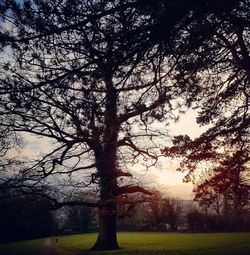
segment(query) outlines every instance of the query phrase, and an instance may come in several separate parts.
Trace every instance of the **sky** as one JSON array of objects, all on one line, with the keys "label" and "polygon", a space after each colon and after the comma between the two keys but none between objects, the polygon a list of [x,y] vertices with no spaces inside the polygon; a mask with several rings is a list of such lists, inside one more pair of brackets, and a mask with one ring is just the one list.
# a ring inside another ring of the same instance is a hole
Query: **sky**
[{"label": "sky", "polygon": [[[157,163],[157,167],[153,167],[149,170],[145,172],[144,168],[137,165],[137,166],[132,167],[132,171],[138,179],[143,180],[144,183],[150,187],[155,188],[167,193],[173,197],[180,199],[187,200],[191,199],[195,196],[192,191],[193,187],[192,183],[184,183],[183,180],[185,173],[180,172],[176,170],[179,164],[177,160],[170,160],[172,159],[161,157]],[[196,122],[197,111],[190,109],[184,114],[180,117],[179,121],[171,124],[168,128],[170,135],[182,135],[186,134],[193,138],[197,137],[205,131],[206,131],[207,127],[200,127]],[[48,152],[48,148],[52,149],[51,148],[51,144],[48,139],[42,138],[38,138],[27,134],[26,139],[26,143],[24,147],[21,151],[22,156],[30,157],[34,157],[42,153]]]},{"label": "sky", "polygon": [[[184,183],[183,180],[185,173],[180,172],[176,170],[178,166],[178,161],[171,160],[167,158],[161,158],[157,168],[153,168],[146,173],[137,169],[134,169],[142,179],[143,177],[147,183],[152,187],[159,189],[178,199],[188,200],[194,198],[194,195],[192,191],[193,187],[193,183]],[[208,127],[201,127],[196,123],[197,111],[190,109],[184,114],[180,117],[179,121],[171,124],[168,128],[171,135],[189,135],[192,139],[197,137],[207,130]]]}]

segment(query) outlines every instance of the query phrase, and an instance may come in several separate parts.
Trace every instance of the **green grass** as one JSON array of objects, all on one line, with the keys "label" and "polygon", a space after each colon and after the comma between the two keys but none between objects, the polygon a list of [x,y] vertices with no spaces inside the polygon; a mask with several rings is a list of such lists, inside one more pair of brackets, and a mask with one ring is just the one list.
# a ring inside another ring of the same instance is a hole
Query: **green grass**
[{"label": "green grass", "polygon": [[[64,249],[77,252],[83,255],[89,254],[92,255],[107,255],[161,255],[250,255],[250,233],[227,233],[205,234],[182,234],[143,232],[139,233],[131,232],[123,232],[118,234],[119,243],[122,249],[114,251],[100,252],[89,252],[96,239],[96,234],[87,234],[53,237],[51,239],[52,243]],[[0,244],[0,255],[34,255],[38,254],[44,239],[35,239],[37,240],[23,241],[5,244]],[[54,242],[58,237],[58,243]]]},{"label": "green grass", "polygon": [[[73,251],[82,252],[85,254],[95,254],[136,255],[168,255],[250,255],[250,233],[233,233],[189,234],[183,234],[153,233],[149,232],[143,233],[126,232],[118,234],[119,243],[122,249],[120,250],[104,252],[87,252],[87,250],[91,248],[96,238],[96,234],[87,234],[66,236],[58,237],[59,241],[56,245],[64,249]],[[55,237],[51,240],[55,245]]]},{"label": "green grass", "polygon": [[44,240],[45,239],[37,239],[33,240],[25,241],[21,241],[10,243],[0,243],[0,254],[3,255],[22,255],[20,254],[29,255],[34,255],[38,253]]}]

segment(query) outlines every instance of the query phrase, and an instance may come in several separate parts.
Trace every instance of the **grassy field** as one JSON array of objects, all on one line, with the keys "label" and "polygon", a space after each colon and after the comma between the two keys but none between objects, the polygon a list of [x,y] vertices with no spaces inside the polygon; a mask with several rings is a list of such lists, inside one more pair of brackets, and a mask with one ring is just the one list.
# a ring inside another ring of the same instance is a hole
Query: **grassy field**
[{"label": "grassy field", "polygon": [[22,254],[29,255],[33,255],[38,253],[44,240],[45,239],[34,239],[36,240],[23,241],[8,243],[0,244],[0,255],[17,255]]},{"label": "grassy field", "polygon": [[[96,239],[96,234],[87,234],[52,237],[51,238],[52,243],[64,249],[76,252],[85,255],[87,254],[92,255],[104,254],[115,255],[250,255],[250,233],[239,233],[193,234],[182,234],[143,232],[139,233],[131,232],[123,232],[118,234],[119,243],[122,249],[114,251],[102,252],[90,252],[88,251],[92,246]],[[25,241],[5,244],[0,244],[0,255],[34,255],[38,254],[44,239],[39,239],[35,240]],[[58,237],[58,243],[54,242]]]},{"label": "grassy field", "polygon": [[204,255],[250,255],[250,233],[236,233],[188,234],[184,234],[152,233],[148,232],[141,233],[126,232],[118,234],[119,243],[122,249],[121,250],[104,252],[86,252],[93,244],[96,238],[96,234],[87,234],[66,236],[58,237],[58,243],[55,243],[55,238],[52,238],[52,242],[62,248],[73,251],[82,252],[82,254],[106,254],[129,255]]}]

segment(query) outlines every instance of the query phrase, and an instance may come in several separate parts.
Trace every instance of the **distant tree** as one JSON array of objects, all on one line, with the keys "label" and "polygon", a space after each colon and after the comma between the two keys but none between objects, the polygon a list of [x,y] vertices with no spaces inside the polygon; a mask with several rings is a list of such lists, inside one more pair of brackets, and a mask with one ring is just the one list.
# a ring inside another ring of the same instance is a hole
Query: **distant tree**
[{"label": "distant tree", "polygon": [[173,231],[178,231],[179,227],[181,226],[183,222],[182,215],[182,209],[178,202],[178,200],[174,198],[169,197],[165,199],[164,204],[164,208],[166,215],[166,221],[170,226],[170,230]]},{"label": "distant tree", "polygon": [[169,230],[172,231],[177,231],[182,222],[182,218],[181,214],[182,212],[181,208],[178,203],[178,200],[169,196],[159,192],[160,191],[153,191],[153,195],[151,197],[149,201],[144,204],[144,209],[147,216],[146,221],[151,227],[153,229],[158,231],[167,230],[167,223],[169,226]]},{"label": "distant tree", "polygon": [[[93,210],[93,208],[81,206],[73,206],[69,207],[63,208],[64,219],[63,226],[61,226],[62,230],[69,229],[71,229],[71,231],[78,232],[84,232],[88,231],[91,226],[91,224],[95,219],[95,214]],[[83,199],[91,196],[91,194],[85,193],[80,193],[73,197],[74,200],[82,201]]]},{"label": "distant tree", "polygon": [[187,218],[188,230],[192,232],[203,232],[205,230],[206,222],[206,215],[203,213],[197,210],[193,210],[195,211],[188,212],[186,216]]},{"label": "distant tree", "polygon": [[239,227],[238,222],[234,219],[226,217],[223,215],[216,215],[212,213],[206,213],[202,212],[199,210],[192,210],[186,214],[187,226],[189,231],[200,232],[221,232],[249,230],[249,225],[247,217],[244,220],[245,225],[241,225],[239,229]]},{"label": "distant tree", "polygon": [[77,232],[84,232],[88,231],[92,220],[91,209],[92,208],[79,206],[74,206],[72,207],[67,207],[66,212],[65,210],[66,218],[63,228],[66,229],[72,229],[72,231]]},{"label": "distant tree", "polygon": [[165,230],[166,218],[166,213],[164,209],[163,202],[163,198],[162,194],[158,191],[154,191],[149,202],[146,206],[147,220],[149,224],[150,224],[152,229],[158,231]]},{"label": "distant tree", "polygon": [[223,159],[217,167],[215,167],[209,177],[202,181],[197,186],[194,190],[196,194],[195,198],[201,205],[204,204],[210,206],[215,203],[220,203],[222,208],[221,209],[221,213],[226,217],[233,217],[234,221],[240,226],[240,222],[242,221],[242,217],[244,217],[245,211],[249,203],[250,199],[249,168],[247,164],[249,160],[249,155],[247,152],[239,151],[230,156],[226,153],[225,159]]},{"label": "distant tree", "polygon": [[44,211],[44,203],[47,202],[43,199],[37,199],[37,197],[29,195],[30,196],[13,197],[9,197],[3,198],[4,194],[1,194],[0,207],[1,207],[0,214],[0,238],[1,242],[6,242],[20,240],[31,239],[49,236],[53,234],[55,229],[55,222],[53,214],[51,211]]}]

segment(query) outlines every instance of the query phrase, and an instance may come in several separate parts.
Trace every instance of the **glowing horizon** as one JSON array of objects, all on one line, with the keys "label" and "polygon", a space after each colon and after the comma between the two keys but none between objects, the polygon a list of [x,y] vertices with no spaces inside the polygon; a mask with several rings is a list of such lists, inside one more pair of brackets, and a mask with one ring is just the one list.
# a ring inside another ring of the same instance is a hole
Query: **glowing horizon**
[{"label": "glowing horizon", "polygon": [[[150,187],[159,189],[169,194],[174,197],[181,199],[191,199],[195,196],[192,192],[193,186],[191,183],[184,183],[183,179],[186,173],[183,173],[176,170],[179,164],[177,160],[173,160],[168,158],[161,158],[155,167],[152,167],[149,171],[145,172],[145,170],[142,166],[138,165],[131,167],[132,173],[136,176],[140,177],[146,185]],[[199,127],[196,121],[197,111],[190,109],[189,111],[180,117],[179,121],[172,124],[168,126],[168,131],[171,136],[176,135],[188,135],[192,138],[197,137],[204,132],[207,128],[203,127]],[[26,144],[24,146],[18,153],[12,150],[9,154],[13,157],[23,156],[27,158],[37,157],[39,154],[47,152],[51,144],[49,140],[45,138],[41,137],[37,137],[33,135],[25,135]]]}]

